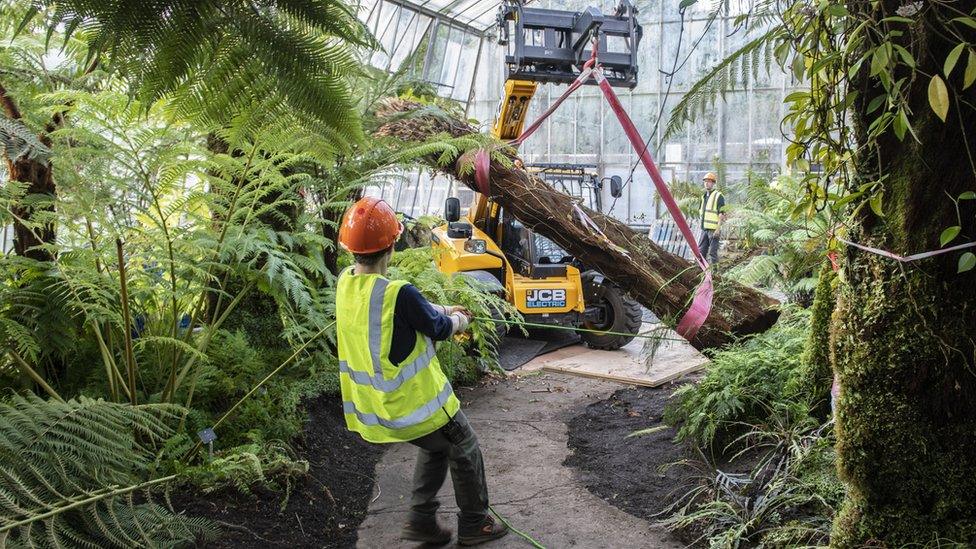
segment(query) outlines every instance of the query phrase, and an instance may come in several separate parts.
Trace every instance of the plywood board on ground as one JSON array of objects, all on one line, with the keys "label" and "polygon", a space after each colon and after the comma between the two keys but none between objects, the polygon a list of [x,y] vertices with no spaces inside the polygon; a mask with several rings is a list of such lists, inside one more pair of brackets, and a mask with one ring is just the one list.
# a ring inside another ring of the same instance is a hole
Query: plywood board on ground
[{"label": "plywood board on ground", "polygon": [[[645,340],[637,339],[620,350],[614,351],[605,351],[590,349],[581,345],[566,348],[551,354],[538,357],[522,367],[522,371],[543,370],[643,386],[656,387],[702,369],[707,362],[707,358],[685,341],[663,341],[652,357],[645,347]],[[677,339],[677,335],[672,332],[665,337]],[[650,327],[645,325],[644,333]]]}]

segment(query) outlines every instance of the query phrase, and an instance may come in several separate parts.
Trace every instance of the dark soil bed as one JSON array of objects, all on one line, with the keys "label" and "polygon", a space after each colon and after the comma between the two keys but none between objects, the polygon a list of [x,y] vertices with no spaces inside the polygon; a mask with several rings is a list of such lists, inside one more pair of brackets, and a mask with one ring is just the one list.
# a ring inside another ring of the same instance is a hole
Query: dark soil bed
[{"label": "dark soil bed", "polygon": [[[589,490],[614,505],[638,517],[653,520],[678,498],[695,484],[694,472],[688,467],[668,465],[693,456],[686,445],[673,443],[675,431],[661,422],[664,406],[675,387],[667,386],[659,389],[631,388],[618,390],[607,399],[588,405],[583,412],[570,420],[568,445],[573,452],[566,460],[565,464],[579,469],[582,480]],[[626,438],[628,434],[638,430],[657,427],[661,429],[645,435]]]},{"label": "dark soil bed", "polygon": [[310,463],[310,474],[296,482],[283,512],[280,507],[286,493],[258,488],[250,496],[231,489],[208,495],[184,493],[174,494],[172,499],[175,510],[217,521],[223,533],[219,539],[205,546],[213,548],[284,547],[342,548],[355,546],[358,526],[364,518],[373,490],[375,466],[382,454],[382,448],[362,441],[358,436],[346,430],[340,405],[334,397],[322,397],[305,403],[309,418],[302,440],[295,441],[293,445],[299,456]]},{"label": "dark soil bed", "polygon": [[[702,469],[677,463],[685,460],[701,466],[704,457],[687,444],[674,444],[676,431],[662,422],[663,410],[677,385],[670,385],[660,388],[630,388],[618,390],[607,399],[590,404],[581,413],[570,420],[568,446],[573,452],[563,463],[578,469],[582,480],[589,490],[613,505],[633,515],[651,521],[666,519],[676,502],[686,503],[683,496],[702,481]],[[736,473],[748,471],[755,465],[756,456],[750,454],[730,463],[721,457],[709,456],[723,471]],[[694,528],[673,532],[680,541],[694,546],[701,542],[700,533]],[[627,438],[630,433],[645,429],[654,429],[651,433]]]}]

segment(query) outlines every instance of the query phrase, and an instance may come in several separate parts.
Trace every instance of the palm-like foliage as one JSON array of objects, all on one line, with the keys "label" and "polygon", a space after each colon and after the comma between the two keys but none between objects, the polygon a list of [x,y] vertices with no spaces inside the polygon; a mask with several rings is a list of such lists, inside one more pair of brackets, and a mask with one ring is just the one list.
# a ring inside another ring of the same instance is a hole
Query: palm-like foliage
[{"label": "palm-like foliage", "polygon": [[253,112],[259,104],[269,116],[293,110],[316,121],[320,130],[342,144],[360,136],[360,126],[350,108],[353,99],[345,78],[356,69],[354,47],[372,45],[372,38],[342,0],[280,0],[263,2],[195,0],[105,2],[89,0],[50,1],[36,0],[24,20],[25,25],[39,16],[50,30],[63,29],[68,38],[77,33],[85,44],[91,66],[103,64],[121,76],[141,103],[147,106],[172,93],[184,98],[181,108],[204,119],[211,126],[219,126],[240,113]]},{"label": "palm-like foliage", "polygon": [[15,397],[0,405],[0,530],[0,545],[12,547],[125,547],[172,546],[212,532],[211,526],[205,521],[174,514],[155,502],[150,489],[175,480],[175,476],[151,478],[149,466],[153,461],[155,448],[173,433],[171,425],[179,412],[178,407],[162,405],[130,406],[83,398],[66,402],[46,401],[36,397]]}]

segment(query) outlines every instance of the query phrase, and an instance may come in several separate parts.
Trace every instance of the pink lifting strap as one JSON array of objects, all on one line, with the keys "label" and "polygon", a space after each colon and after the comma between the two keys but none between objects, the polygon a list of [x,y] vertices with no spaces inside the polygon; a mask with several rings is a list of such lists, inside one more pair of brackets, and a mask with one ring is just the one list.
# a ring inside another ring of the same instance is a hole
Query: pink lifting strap
[{"label": "pink lifting strap", "polygon": [[691,230],[656,166],[635,125],[621,104],[610,84],[605,78],[598,66],[593,72],[603,94],[619,121],[635,150],[640,151],[640,160],[649,174],[661,198],[692,251],[697,262],[703,272],[703,280],[696,290],[691,306],[678,323],[677,332],[688,341],[695,337],[711,311],[714,292],[714,287],[711,273]]},{"label": "pink lifting strap", "polygon": [[922,259],[928,258],[967,248],[976,247],[976,242],[972,242],[941,249],[904,256],[888,251],[860,244],[835,236],[835,239],[847,245],[872,253],[895,260],[902,263],[907,263]]}]

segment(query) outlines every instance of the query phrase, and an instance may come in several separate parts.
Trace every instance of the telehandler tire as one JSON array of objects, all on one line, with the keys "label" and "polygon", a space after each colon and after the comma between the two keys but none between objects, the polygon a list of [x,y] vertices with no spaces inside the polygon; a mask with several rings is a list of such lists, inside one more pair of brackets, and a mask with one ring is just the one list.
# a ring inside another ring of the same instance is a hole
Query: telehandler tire
[{"label": "telehandler tire", "polygon": [[585,322],[583,328],[594,330],[604,330],[633,335],[603,334],[588,332],[580,332],[581,339],[591,348],[605,350],[616,350],[630,343],[639,332],[642,322],[642,310],[640,304],[627,296],[623,291],[601,276],[597,277],[589,277],[585,294],[585,298],[588,305],[603,305],[607,310],[606,322],[601,325]]}]

